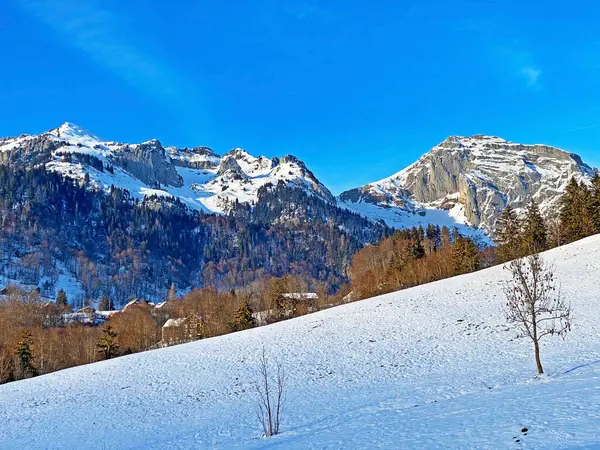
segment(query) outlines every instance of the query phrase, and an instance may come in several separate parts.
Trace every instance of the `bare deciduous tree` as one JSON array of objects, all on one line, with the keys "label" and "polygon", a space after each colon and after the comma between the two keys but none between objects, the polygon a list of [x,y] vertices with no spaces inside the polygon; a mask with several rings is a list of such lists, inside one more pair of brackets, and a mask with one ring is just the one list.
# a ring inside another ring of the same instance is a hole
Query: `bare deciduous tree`
[{"label": "bare deciduous tree", "polygon": [[505,287],[507,302],[505,311],[508,322],[516,324],[520,329],[521,333],[520,337],[527,337],[531,339],[534,345],[536,363],[539,374],[543,373],[540,355],[539,342],[544,336],[553,335],[564,337],[571,327],[571,317],[572,313],[570,305],[565,302],[556,286],[553,267],[546,264],[540,255],[537,254],[513,261],[507,266],[512,276],[512,280]]},{"label": "bare deciduous tree", "polygon": [[287,381],[287,376],[281,364],[277,363],[275,376],[273,380],[269,372],[269,367],[264,348],[260,359],[259,372],[259,381],[255,384],[257,395],[258,407],[257,416],[263,428],[265,438],[279,434],[280,427],[281,414],[285,401],[285,393]]}]

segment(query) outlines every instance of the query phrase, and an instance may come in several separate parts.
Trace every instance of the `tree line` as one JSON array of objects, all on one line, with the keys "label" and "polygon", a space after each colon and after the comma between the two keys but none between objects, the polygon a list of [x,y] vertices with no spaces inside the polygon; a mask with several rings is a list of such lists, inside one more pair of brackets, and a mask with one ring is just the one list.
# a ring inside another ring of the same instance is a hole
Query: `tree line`
[{"label": "tree line", "polygon": [[600,174],[596,171],[590,183],[578,182],[575,177],[571,178],[559,203],[559,210],[547,217],[543,217],[535,200],[531,200],[524,214],[520,215],[509,205],[503,211],[496,227],[497,263],[503,263],[552,248],[573,242],[600,232]]},{"label": "tree line", "polygon": [[[162,342],[161,329],[170,318],[201,317],[202,331],[192,339],[213,337],[295,317],[342,303],[342,294],[328,295],[325,283],[314,280],[306,280],[288,275],[283,277],[271,277],[257,280],[244,289],[224,291],[212,287],[193,290],[181,298],[177,297],[174,287],[170,289],[164,304],[159,307],[142,300],[132,303],[124,309],[112,313],[103,325],[97,326],[72,318],[84,313],[74,312],[68,302],[67,294],[61,290],[54,302],[44,301],[37,291],[24,291],[15,286],[6,287],[0,302],[0,384],[49,373],[71,367],[135,353],[173,344]],[[305,292],[309,290],[318,293],[318,300],[308,301],[283,295],[290,292]],[[104,295],[101,306],[111,309],[112,300]],[[261,312],[260,320],[256,318],[255,312]]]},{"label": "tree line", "polygon": [[457,275],[474,271],[489,264],[486,259],[487,252],[480,252],[473,239],[461,235],[457,229],[451,230],[447,227],[428,225],[425,229],[421,227],[396,231],[392,236],[385,238],[377,245],[365,247],[354,256],[350,270],[351,299],[355,300],[391,292]]}]

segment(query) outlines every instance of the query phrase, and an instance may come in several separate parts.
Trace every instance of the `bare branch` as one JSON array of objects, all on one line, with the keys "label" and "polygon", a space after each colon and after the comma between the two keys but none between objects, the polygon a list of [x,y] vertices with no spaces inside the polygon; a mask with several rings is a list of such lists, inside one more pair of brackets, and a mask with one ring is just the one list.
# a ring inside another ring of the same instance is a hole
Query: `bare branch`
[{"label": "bare branch", "polygon": [[566,303],[562,297],[560,289],[555,286],[553,266],[546,264],[540,255],[536,254],[525,258],[513,261],[507,266],[512,276],[512,280],[506,285],[504,290],[507,301],[505,311],[507,322],[516,324],[520,330],[522,335],[528,337],[533,341],[538,369],[539,373],[543,373],[539,352],[539,340],[543,337],[549,335],[558,335],[564,338],[566,334],[571,328],[572,311],[570,305]]},{"label": "bare branch", "polygon": [[271,382],[269,372],[269,367],[266,354],[264,347],[259,362],[259,382],[255,383],[256,388],[258,408],[257,413],[260,424],[261,423],[265,437],[269,437],[279,433],[283,406],[285,402],[285,393],[287,382],[287,376],[281,364],[276,364],[276,372],[274,386]]}]

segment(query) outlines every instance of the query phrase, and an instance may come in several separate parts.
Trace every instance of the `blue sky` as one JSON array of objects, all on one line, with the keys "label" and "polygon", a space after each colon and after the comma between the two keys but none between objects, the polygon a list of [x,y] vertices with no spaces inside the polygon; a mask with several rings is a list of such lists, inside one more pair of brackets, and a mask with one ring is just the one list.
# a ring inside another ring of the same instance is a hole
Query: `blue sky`
[{"label": "blue sky", "polygon": [[523,143],[548,143],[582,155],[589,164],[600,166],[600,11],[595,1],[441,0],[437,1],[281,0],[158,1],[146,0],[1,0],[0,5],[0,47],[3,53],[0,74],[0,136],[39,132],[71,120],[106,139],[138,143],[156,136],[165,145],[189,146],[208,145],[221,154],[234,147],[244,147],[252,153],[273,156],[291,153],[301,158],[335,193],[388,176],[409,164],[448,135],[492,134]]}]

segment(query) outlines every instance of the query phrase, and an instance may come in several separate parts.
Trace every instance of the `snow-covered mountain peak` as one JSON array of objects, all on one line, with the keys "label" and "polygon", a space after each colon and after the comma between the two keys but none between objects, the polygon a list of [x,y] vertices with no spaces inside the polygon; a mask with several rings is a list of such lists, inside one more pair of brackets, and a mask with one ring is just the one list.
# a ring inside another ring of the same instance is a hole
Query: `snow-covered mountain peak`
[{"label": "snow-covered mountain peak", "polygon": [[232,178],[237,176],[242,177],[246,176],[245,172],[244,172],[234,156],[227,154],[221,160],[217,174],[219,176]]},{"label": "snow-covered mountain peak", "polygon": [[501,211],[509,203],[519,210],[525,207],[531,198],[535,198],[544,213],[549,213],[557,208],[557,203],[571,177],[586,182],[593,174],[593,169],[582,161],[579,156],[554,147],[540,144],[528,145],[511,142],[496,136],[475,135],[470,137],[450,136],[426,153],[413,164],[389,177],[340,194],[341,205],[378,219],[383,219],[390,225],[400,227],[418,224],[437,223],[458,227],[467,233],[474,231],[468,227],[476,227],[490,234]]},{"label": "snow-covered mountain peak", "polygon": [[59,127],[49,131],[48,134],[52,135],[67,141],[73,140],[78,141],[84,140],[93,141],[100,141],[100,139],[96,136],[91,133],[84,128],[80,126],[70,122],[65,122]]},{"label": "snow-covered mountain peak", "polygon": [[438,145],[437,147],[444,148],[455,148],[484,147],[491,144],[498,144],[500,145],[508,143],[505,139],[495,136],[489,136],[481,134],[477,134],[472,136],[450,136]]},{"label": "snow-covered mountain peak", "polygon": [[151,139],[141,143],[140,145],[146,145],[154,147],[161,147],[162,149],[162,145],[161,143],[158,139],[154,138],[152,139]]},{"label": "snow-covered mountain peak", "polygon": [[258,198],[258,190],[269,183],[276,185],[282,183],[287,186],[303,189],[328,201],[334,201],[333,196],[297,158],[289,156],[280,159],[261,156],[255,157],[242,148],[235,148],[222,157],[209,148],[202,146],[191,148],[164,147],[158,139],[153,139],[137,144],[103,141],[78,125],[67,122],[59,127],[39,135],[22,135],[16,138],[0,139],[0,163],[10,163],[16,166],[28,166],[44,164],[48,170],[59,172],[67,177],[80,180],[89,179],[90,188],[109,190],[112,185],[128,190],[135,197],[142,199],[149,195],[178,198],[191,208],[212,212],[226,212],[234,203],[255,203]]}]

